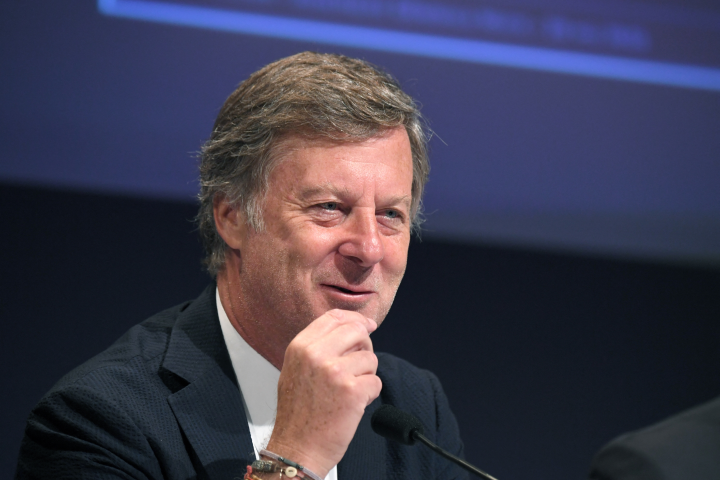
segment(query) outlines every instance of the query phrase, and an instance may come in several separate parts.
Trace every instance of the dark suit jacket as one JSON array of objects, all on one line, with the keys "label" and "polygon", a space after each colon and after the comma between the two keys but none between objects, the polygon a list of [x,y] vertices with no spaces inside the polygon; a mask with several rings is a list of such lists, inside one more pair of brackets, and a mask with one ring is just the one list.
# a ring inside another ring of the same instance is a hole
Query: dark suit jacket
[{"label": "dark suit jacket", "polygon": [[[133,328],[107,350],[65,376],[40,402],[30,415],[21,447],[16,477],[61,479],[100,478],[240,479],[252,457],[251,439],[238,385],[220,328],[215,301],[215,287],[211,284],[199,298],[159,313]],[[426,436],[460,456],[463,450],[455,420],[436,377],[390,355],[379,354],[378,374],[384,383],[381,396],[368,406],[355,436],[338,468],[339,479],[440,479],[467,478],[462,471],[420,445],[411,447],[390,443],[370,430],[370,416],[383,403],[393,404],[418,416],[427,428]]]},{"label": "dark suit jacket", "polygon": [[594,480],[720,480],[720,397],[644,429],[624,435],[612,441],[595,456],[592,464],[590,478]]}]

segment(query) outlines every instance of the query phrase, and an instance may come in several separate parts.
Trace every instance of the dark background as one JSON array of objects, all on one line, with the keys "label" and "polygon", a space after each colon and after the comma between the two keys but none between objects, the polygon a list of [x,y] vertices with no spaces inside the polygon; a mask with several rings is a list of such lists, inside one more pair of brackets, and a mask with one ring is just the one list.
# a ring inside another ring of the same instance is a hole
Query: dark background
[{"label": "dark background", "polygon": [[438,374],[460,423],[468,459],[499,478],[584,478],[594,451],[622,431],[640,427],[720,394],[720,307],[718,149],[720,145],[720,95],[711,92],[503,68],[101,17],[94,3],[8,2],[0,5],[0,220],[0,293],[0,362],[3,377],[0,479],[12,475],[25,420],[31,408],[59,377],[108,345],[130,327],[159,310],[197,296],[210,280],[200,269],[200,246],[194,230],[195,153],[207,135],[220,104],[238,82],[267,62],[306,49],[345,52],[387,67],[420,102],[443,142],[432,141],[433,171],[426,204],[430,219],[422,241],[412,243],[407,274],[388,319],[373,337],[377,350],[390,351]]},{"label": "dark background", "polygon": [[[720,393],[720,272],[716,269],[680,266],[425,240],[411,244],[408,270],[392,311],[373,339],[376,349],[392,352],[438,374],[461,426],[468,459],[500,479],[543,478],[584,478],[593,452],[615,436],[711,398]],[[1,368],[3,381],[0,477],[10,478],[28,411],[61,375],[109,345],[129,327],[165,307],[196,297],[210,280],[199,268],[201,250],[191,222],[195,209],[193,204],[65,192],[4,185],[0,192],[0,215],[3,220],[0,312],[2,324]]]}]

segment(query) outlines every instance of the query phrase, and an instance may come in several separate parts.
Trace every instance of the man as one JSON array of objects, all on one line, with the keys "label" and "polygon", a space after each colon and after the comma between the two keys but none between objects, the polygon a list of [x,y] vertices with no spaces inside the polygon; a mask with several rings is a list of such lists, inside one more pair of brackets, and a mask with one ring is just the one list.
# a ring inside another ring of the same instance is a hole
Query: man
[{"label": "man", "polygon": [[392,444],[371,432],[368,418],[384,402],[415,413],[427,427],[426,436],[462,456],[457,426],[436,377],[391,356],[374,353],[369,336],[385,318],[405,270],[409,242],[429,169],[423,128],[416,106],[392,78],[363,62],[341,56],[304,53],[269,64],[240,85],[223,106],[202,155],[199,227],[207,252],[206,266],[217,281],[197,299],[163,312],[138,325],[105,352],[64,377],[37,406],[29,418],[18,466],[17,478],[241,478],[255,457],[262,457],[274,473],[253,470],[255,478],[291,477],[297,464],[304,466],[299,475],[329,479],[412,478],[465,478],[463,472],[425,450]]},{"label": "man", "polygon": [[593,459],[590,476],[591,480],[715,480],[720,478],[720,396],[704,404],[680,413],[651,426],[621,436],[606,445]]}]

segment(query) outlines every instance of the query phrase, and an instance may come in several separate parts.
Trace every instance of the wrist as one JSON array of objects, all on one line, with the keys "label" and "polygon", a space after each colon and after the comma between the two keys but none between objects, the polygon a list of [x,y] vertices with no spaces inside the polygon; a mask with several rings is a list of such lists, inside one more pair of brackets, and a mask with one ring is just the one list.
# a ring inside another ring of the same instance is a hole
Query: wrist
[{"label": "wrist", "polygon": [[243,480],[277,480],[278,474],[276,473],[264,472],[260,472],[255,470],[248,466],[247,472],[243,478]]},{"label": "wrist", "polygon": [[[302,445],[298,445],[289,442],[277,441],[271,438],[266,448],[258,452],[261,458],[270,460],[279,461],[278,457],[290,460],[292,464],[297,464],[312,472],[320,479],[324,479],[335,464],[330,461],[325,459],[321,453],[310,451]],[[308,480],[312,480],[312,476],[307,476]],[[269,453],[272,455],[265,455]]]},{"label": "wrist", "polygon": [[302,480],[302,477],[298,475],[297,469],[273,460],[257,460],[247,467],[247,471],[244,480],[258,480],[277,479],[278,477],[281,479],[285,476],[290,480],[295,480],[295,476],[300,480]]},{"label": "wrist", "polygon": [[328,473],[323,471],[322,477],[309,468],[290,459],[269,450],[264,449],[259,452],[260,456],[268,460],[262,460],[253,462],[253,467],[263,471],[276,472],[280,472],[280,478],[284,474],[289,478],[297,477],[301,479],[314,480],[322,480]]}]

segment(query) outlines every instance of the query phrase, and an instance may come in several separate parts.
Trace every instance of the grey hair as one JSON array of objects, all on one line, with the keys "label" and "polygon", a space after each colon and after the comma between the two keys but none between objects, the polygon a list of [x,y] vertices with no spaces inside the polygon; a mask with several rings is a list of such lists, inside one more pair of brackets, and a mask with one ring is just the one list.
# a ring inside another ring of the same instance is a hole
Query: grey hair
[{"label": "grey hair", "polygon": [[196,219],[206,254],[204,262],[209,273],[214,277],[224,266],[227,246],[216,230],[213,212],[215,198],[222,198],[245,211],[247,223],[258,232],[264,228],[262,214],[264,196],[268,188],[269,177],[275,165],[275,150],[283,138],[292,135],[301,135],[311,139],[323,139],[340,142],[357,142],[378,136],[393,128],[404,127],[409,137],[413,161],[412,201],[411,205],[412,229],[416,232],[422,220],[422,195],[430,170],[427,150],[428,130],[416,104],[401,88],[393,77],[364,61],[339,55],[303,52],[269,64],[249,77],[226,100],[215,122],[211,136],[202,148],[200,158],[200,207]]}]

